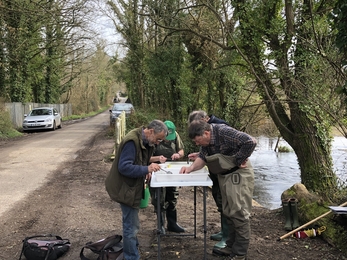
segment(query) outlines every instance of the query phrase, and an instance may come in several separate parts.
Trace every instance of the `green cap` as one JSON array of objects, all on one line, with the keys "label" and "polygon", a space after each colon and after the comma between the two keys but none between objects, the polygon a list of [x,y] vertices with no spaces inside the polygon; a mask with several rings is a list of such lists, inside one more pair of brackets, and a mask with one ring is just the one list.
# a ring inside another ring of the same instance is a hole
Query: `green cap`
[{"label": "green cap", "polygon": [[168,130],[168,135],[166,136],[166,140],[175,140],[176,138],[176,128],[173,122],[171,121],[166,121],[163,123],[167,126]]}]

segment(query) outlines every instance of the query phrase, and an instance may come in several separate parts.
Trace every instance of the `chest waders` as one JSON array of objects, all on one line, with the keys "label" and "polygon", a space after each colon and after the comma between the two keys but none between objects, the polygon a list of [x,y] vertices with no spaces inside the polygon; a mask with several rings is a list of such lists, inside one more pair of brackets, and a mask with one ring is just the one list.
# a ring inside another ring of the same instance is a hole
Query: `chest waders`
[{"label": "chest waders", "polygon": [[[245,168],[238,168],[234,157],[220,154],[214,154],[210,157],[214,157],[214,162],[219,162],[214,165],[220,168],[217,175],[222,197],[222,211],[223,215],[227,220],[229,231],[229,235],[224,248],[213,247],[213,253],[218,255],[227,256],[234,255],[244,257],[247,253],[249,245],[250,235],[250,215],[252,207],[252,203],[254,186],[254,172],[251,164],[248,159]],[[218,136],[218,129],[216,132],[216,151],[220,152]],[[209,163],[206,164],[210,168]]]}]

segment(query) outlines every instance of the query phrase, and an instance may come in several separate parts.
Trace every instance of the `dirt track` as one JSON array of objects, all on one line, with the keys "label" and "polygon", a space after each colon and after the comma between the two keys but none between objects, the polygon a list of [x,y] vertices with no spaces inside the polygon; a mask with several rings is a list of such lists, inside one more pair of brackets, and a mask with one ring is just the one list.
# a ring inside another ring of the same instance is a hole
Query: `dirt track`
[{"label": "dirt track", "polygon": [[24,198],[32,191],[43,185],[48,177],[59,167],[65,162],[76,158],[76,153],[84,146],[86,142],[108,124],[109,120],[109,113],[105,112],[95,117],[81,121],[75,124],[71,123],[65,127],[63,122],[63,129],[53,131],[37,132],[26,134],[18,140],[14,140],[6,142],[2,141],[0,144],[0,179],[1,177],[0,188],[1,192],[0,197],[0,215],[13,206],[14,203]]}]

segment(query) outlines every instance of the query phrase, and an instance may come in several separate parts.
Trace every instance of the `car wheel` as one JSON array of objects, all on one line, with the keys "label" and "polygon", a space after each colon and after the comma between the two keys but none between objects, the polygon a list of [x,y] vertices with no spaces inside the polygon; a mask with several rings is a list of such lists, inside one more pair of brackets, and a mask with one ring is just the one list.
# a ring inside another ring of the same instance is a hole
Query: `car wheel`
[{"label": "car wheel", "polygon": [[55,131],[56,129],[56,122],[54,120],[53,125],[53,126],[52,130]]}]

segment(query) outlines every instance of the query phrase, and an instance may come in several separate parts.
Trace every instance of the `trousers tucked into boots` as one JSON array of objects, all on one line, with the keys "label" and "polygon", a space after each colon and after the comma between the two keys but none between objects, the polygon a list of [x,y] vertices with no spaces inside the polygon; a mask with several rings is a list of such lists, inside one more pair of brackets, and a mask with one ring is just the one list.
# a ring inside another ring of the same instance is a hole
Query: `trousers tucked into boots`
[{"label": "trousers tucked into boots", "polygon": [[222,199],[221,192],[218,180],[218,178],[217,174],[210,173],[209,176],[213,183],[212,190],[212,194],[218,210],[221,214],[221,231],[215,234],[212,234],[210,237],[211,240],[217,241],[221,241],[223,237],[223,225],[222,220],[223,222],[222,213]]},{"label": "trousers tucked into boots", "polygon": [[[165,234],[165,217],[166,215],[167,226],[167,230],[172,232],[181,233],[185,232],[184,228],[177,224],[177,214],[176,207],[178,195],[179,195],[177,187],[167,187],[165,188],[161,188],[160,204],[161,210],[161,215],[159,220],[160,222],[160,230],[161,234]],[[153,188],[150,188],[152,199],[152,203],[154,206],[156,213],[157,211],[157,194]]]},{"label": "trousers tucked into boots", "polygon": [[169,208],[166,212],[167,224],[167,230],[172,232],[181,233],[185,232],[184,228],[177,224],[177,213],[176,209],[174,210],[169,210]]}]

